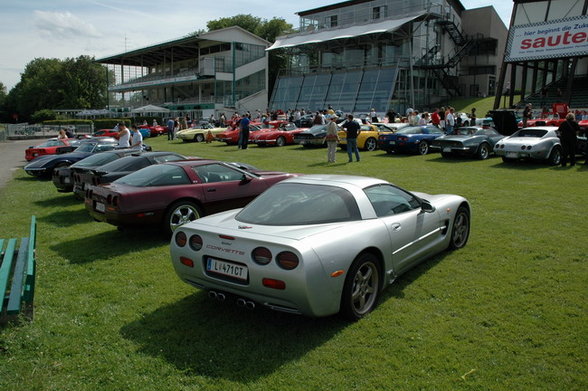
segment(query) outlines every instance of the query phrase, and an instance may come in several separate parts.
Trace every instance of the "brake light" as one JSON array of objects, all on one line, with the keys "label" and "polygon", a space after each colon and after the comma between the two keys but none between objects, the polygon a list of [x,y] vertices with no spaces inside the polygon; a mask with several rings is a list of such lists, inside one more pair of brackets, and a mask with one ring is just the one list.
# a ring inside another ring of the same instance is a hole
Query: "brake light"
[{"label": "brake light", "polygon": [[183,247],[185,246],[187,242],[187,238],[186,234],[182,231],[180,231],[175,234],[175,242],[179,247]]},{"label": "brake light", "polygon": [[188,267],[194,267],[194,261],[186,257],[180,257],[180,262],[184,265]]},{"label": "brake light", "polygon": [[252,252],[252,257],[253,261],[261,265],[266,265],[271,262],[272,258],[272,254],[271,251],[264,247],[256,247]]},{"label": "brake light", "polygon": [[199,235],[193,235],[190,237],[189,244],[190,248],[195,251],[199,251],[202,248],[203,244],[203,240],[201,236]]},{"label": "brake light", "polygon": [[286,251],[278,254],[276,258],[276,263],[282,268],[286,270],[291,270],[295,269],[298,265],[299,264],[299,260],[295,253],[290,252]]}]

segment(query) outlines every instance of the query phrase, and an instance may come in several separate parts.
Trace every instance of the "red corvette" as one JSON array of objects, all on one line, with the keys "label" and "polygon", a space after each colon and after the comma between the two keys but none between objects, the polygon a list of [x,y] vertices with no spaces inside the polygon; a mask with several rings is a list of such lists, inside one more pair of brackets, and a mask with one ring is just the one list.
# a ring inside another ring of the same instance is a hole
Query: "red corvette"
[{"label": "red corvette", "polygon": [[[238,144],[240,128],[228,128],[228,129],[215,135],[215,139],[218,141],[224,142],[228,145],[234,145]],[[262,129],[261,124],[257,123],[253,123],[249,125],[250,129],[250,133],[249,142],[252,143],[252,138],[254,133]]]},{"label": "red corvette", "polygon": [[281,146],[294,144],[294,135],[309,129],[307,128],[299,128],[292,123],[283,123],[276,129],[264,129],[260,132],[256,132],[249,138],[259,146],[276,146],[281,147]]},{"label": "red corvette", "polygon": [[95,137],[111,137],[118,138],[119,131],[111,129],[101,129],[93,133],[94,138]]},{"label": "red corvette", "polygon": [[150,133],[150,136],[155,137],[163,134],[167,134],[168,130],[167,127],[159,125],[154,126],[144,125],[140,125],[139,128],[142,129],[149,129]]},{"label": "red corvette", "polygon": [[67,153],[73,151],[77,146],[73,146],[72,143],[75,139],[51,139],[36,146],[31,146],[25,150],[25,158],[28,162],[32,160],[39,156],[55,154]]},{"label": "red corvette", "polygon": [[278,182],[297,175],[280,172],[262,171],[254,169],[241,169],[232,164],[213,160],[188,160],[151,165],[116,180],[108,185],[98,185],[87,190],[85,200],[85,208],[95,220],[109,223],[121,227],[133,225],[160,225],[169,235],[179,226],[202,216],[245,206],[249,202],[272,185]]}]

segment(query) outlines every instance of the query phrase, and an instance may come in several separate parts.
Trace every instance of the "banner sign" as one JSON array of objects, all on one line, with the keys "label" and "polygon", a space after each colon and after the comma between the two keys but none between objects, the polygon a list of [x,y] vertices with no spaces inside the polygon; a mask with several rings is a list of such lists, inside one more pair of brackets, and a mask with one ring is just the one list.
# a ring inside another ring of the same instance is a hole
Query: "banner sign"
[{"label": "banner sign", "polygon": [[584,56],[588,55],[588,15],[581,15],[581,16],[545,22],[516,26],[511,26],[509,33],[505,58],[505,62],[510,62],[536,60],[567,57]]}]

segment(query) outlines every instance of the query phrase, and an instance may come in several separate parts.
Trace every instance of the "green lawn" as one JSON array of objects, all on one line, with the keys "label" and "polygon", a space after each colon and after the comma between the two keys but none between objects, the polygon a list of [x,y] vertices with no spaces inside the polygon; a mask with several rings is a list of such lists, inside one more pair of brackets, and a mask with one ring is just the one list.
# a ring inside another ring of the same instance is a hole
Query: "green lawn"
[{"label": "green lawn", "polygon": [[347,164],[347,155],[339,151],[336,164],[326,164],[326,149],[305,149],[295,146],[241,150],[220,144],[183,144],[160,138],[146,140],[157,150],[174,150],[188,155],[246,162],[262,168],[302,173],[358,174],[383,178],[408,189],[432,193],[455,193],[469,198],[473,208],[471,239],[465,249],[441,254],[408,273],[386,290],[377,310],[357,323],[346,323],[337,317],[311,319],[266,311],[248,311],[229,304],[219,304],[177,278],[171,266],[167,239],[156,230],[117,231],[114,227],[92,221],[71,194],[58,193],[52,183],[29,177],[20,169],[8,187],[0,190],[0,237],[26,236],[31,214],[38,216],[38,271],[34,322],[0,329],[0,390],[116,390],[345,390],[510,390],[588,390],[587,244],[588,170],[585,166],[564,169],[534,163],[503,164],[501,160],[442,159],[438,153],[425,156],[391,156],[379,151],[362,153],[362,162]]}]

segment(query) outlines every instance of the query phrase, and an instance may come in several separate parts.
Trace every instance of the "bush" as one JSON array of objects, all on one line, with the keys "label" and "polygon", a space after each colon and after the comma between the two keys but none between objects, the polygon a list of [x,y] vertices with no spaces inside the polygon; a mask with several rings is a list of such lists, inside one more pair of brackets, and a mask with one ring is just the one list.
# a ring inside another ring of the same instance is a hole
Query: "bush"
[{"label": "bush", "polygon": [[34,124],[35,123],[39,123],[43,122],[47,120],[56,120],[57,118],[57,114],[52,110],[47,109],[43,109],[43,110],[36,111],[32,116],[31,118]]}]

